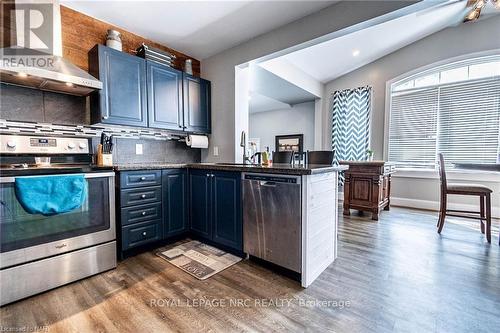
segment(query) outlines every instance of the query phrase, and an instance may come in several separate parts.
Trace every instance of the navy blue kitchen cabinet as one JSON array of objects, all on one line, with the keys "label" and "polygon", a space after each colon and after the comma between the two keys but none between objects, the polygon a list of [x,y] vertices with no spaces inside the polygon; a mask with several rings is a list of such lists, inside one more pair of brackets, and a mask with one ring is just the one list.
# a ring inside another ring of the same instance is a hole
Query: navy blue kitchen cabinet
[{"label": "navy blue kitchen cabinet", "polygon": [[237,172],[230,172],[206,170],[190,170],[190,187],[191,229],[192,233],[216,243],[242,252],[242,229],[241,196],[241,174]]},{"label": "navy blue kitchen cabinet", "polygon": [[146,61],[147,73],[148,114],[148,126],[152,128],[157,128],[173,130],[184,130],[183,115],[183,94],[182,89],[183,75],[181,71],[150,61]]},{"label": "navy blue kitchen cabinet", "polygon": [[186,169],[162,170],[163,204],[163,231],[164,238],[175,236],[186,232],[189,230],[188,221],[188,207],[187,184],[188,182]]},{"label": "navy blue kitchen cabinet", "polygon": [[170,67],[100,45],[97,45],[89,51],[89,72],[103,82],[103,89],[90,94],[92,124],[98,123],[145,127],[200,133],[211,133],[211,85],[209,81],[187,74]]},{"label": "navy blue kitchen cabinet", "polygon": [[212,239],[211,214],[211,174],[206,170],[190,170],[189,180],[190,186],[189,196],[190,212],[190,229],[193,234],[208,239]]},{"label": "navy blue kitchen cabinet", "polygon": [[211,85],[209,81],[190,75],[184,73],[183,83],[184,107],[184,130],[189,132],[204,133],[211,133]]},{"label": "navy blue kitchen cabinet", "polygon": [[120,252],[121,257],[123,257],[123,252],[140,246],[154,243],[163,239],[163,230],[164,222],[162,208],[162,172],[159,170],[142,170],[134,171],[120,172],[118,179],[117,195],[118,199],[117,212],[117,234],[119,242]]},{"label": "navy blue kitchen cabinet", "polygon": [[89,53],[89,72],[103,82],[102,89],[91,94],[90,98],[92,113],[92,123],[99,123],[148,127],[147,102],[146,73],[146,62],[144,59],[100,45],[96,45]]},{"label": "navy blue kitchen cabinet", "polygon": [[213,172],[212,183],[212,206],[213,212],[212,216],[213,220],[213,233],[212,240],[217,243],[233,248],[237,250],[242,250],[242,226],[241,183],[241,174],[233,172]]}]

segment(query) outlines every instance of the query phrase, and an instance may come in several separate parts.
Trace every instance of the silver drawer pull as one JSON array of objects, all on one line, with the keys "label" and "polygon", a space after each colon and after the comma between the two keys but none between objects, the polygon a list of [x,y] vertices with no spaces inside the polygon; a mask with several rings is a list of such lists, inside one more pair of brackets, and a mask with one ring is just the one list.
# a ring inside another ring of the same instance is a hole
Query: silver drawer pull
[{"label": "silver drawer pull", "polygon": [[67,246],[67,244],[63,243],[63,244],[55,246],[55,248],[59,249],[63,248]]},{"label": "silver drawer pull", "polygon": [[145,236],[148,234],[145,232],[143,232],[142,235]]},{"label": "silver drawer pull", "polygon": [[146,198],[146,196],[147,195],[143,194],[141,196],[142,199]]},{"label": "silver drawer pull", "polygon": [[140,178],[141,182],[142,181],[146,180],[146,178],[147,177],[143,176],[141,177]]},{"label": "silver drawer pull", "polygon": [[141,213],[144,217],[146,214],[146,212],[144,211]]}]

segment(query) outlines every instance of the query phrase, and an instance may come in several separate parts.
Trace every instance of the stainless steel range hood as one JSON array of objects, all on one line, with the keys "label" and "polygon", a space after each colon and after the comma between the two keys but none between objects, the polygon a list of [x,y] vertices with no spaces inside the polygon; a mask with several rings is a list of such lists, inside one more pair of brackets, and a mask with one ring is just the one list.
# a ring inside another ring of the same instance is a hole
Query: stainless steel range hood
[{"label": "stainless steel range hood", "polygon": [[[53,26],[52,37],[54,41],[53,54],[49,54],[38,51],[30,50],[30,56],[26,55],[25,49],[13,47],[2,49],[0,65],[0,81],[3,83],[28,87],[43,90],[81,96],[85,96],[98,89],[102,89],[102,83],[85,71],[76,66],[62,57],[62,44],[61,29],[60,6],[58,0],[50,1],[53,6]],[[19,3],[26,4],[25,0]]]}]

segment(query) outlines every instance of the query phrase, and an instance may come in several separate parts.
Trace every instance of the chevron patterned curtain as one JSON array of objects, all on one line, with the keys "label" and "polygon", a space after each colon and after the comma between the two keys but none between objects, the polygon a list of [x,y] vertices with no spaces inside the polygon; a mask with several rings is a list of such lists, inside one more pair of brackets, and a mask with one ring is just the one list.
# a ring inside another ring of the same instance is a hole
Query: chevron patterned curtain
[{"label": "chevron patterned curtain", "polygon": [[[333,116],[332,133],[332,149],[335,150],[335,162],[337,163],[341,160],[366,160],[367,156],[366,152],[369,147],[369,132],[370,118],[371,96],[372,88],[367,86],[354,89],[341,90],[333,92],[331,103],[331,111]],[[344,180],[343,173],[339,177],[339,185],[343,185]]]}]

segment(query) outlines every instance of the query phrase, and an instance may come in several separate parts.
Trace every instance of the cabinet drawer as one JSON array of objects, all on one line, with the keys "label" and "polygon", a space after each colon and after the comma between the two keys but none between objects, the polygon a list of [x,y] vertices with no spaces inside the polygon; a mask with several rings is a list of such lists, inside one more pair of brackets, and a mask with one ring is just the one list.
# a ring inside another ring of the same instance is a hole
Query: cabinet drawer
[{"label": "cabinet drawer", "polygon": [[129,225],[135,223],[156,219],[161,219],[161,203],[156,203],[152,204],[148,204],[137,206],[133,206],[121,209],[121,222],[122,226]]},{"label": "cabinet drawer", "polygon": [[148,203],[159,202],[161,201],[161,186],[155,186],[153,187],[145,187],[129,189],[121,190],[120,197],[121,206],[123,207]]},{"label": "cabinet drawer", "polygon": [[152,171],[138,171],[122,172],[120,175],[120,186],[122,189],[127,188],[131,188],[149,186],[161,185],[161,170],[154,170]]},{"label": "cabinet drawer", "polygon": [[156,221],[141,223],[128,226],[122,228],[122,250],[124,250],[141,245],[157,241],[161,239],[161,234],[160,221],[156,219]]}]

